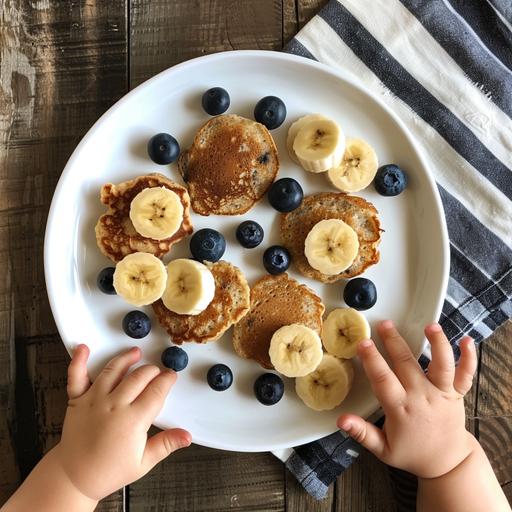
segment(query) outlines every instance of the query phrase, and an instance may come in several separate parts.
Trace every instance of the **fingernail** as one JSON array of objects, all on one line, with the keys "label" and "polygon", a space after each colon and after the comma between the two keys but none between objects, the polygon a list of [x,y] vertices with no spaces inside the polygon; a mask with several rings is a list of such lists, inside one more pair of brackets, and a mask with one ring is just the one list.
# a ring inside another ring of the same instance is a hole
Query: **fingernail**
[{"label": "fingernail", "polygon": [[433,323],[429,325],[429,328],[431,332],[440,332],[442,331],[442,327],[437,323]]},{"label": "fingernail", "polygon": [[470,338],[466,344],[468,350],[473,351],[475,348],[474,340]]},{"label": "fingernail", "polygon": [[342,422],[339,426],[341,429],[347,432],[352,428],[352,424],[350,421],[346,420],[347,421]]},{"label": "fingernail", "polygon": [[390,320],[384,320],[383,322],[382,320],[381,326],[385,329],[390,329],[394,327],[394,325],[392,321]]},{"label": "fingernail", "polygon": [[359,346],[362,348],[368,348],[372,346],[373,344],[372,340],[368,339],[367,339],[360,341]]}]

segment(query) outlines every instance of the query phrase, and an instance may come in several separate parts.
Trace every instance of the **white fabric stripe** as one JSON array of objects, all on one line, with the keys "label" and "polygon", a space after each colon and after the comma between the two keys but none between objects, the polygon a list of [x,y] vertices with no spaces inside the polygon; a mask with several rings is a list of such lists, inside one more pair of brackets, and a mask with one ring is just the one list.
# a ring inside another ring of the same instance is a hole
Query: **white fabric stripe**
[{"label": "white fabric stripe", "polygon": [[462,16],[454,9],[450,2],[446,0],[442,0],[448,9],[455,15],[471,34],[474,39],[486,50],[490,57],[504,69],[508,72],[512,74],[512,71],[491,51],[480,38],[478,35]]},{"label": "white fabric stripe", "polygon": [[450,303],[456,307],[459,304],[461,304],[473,297],[460,283],[450,276],[449,278],[449,282],[447,298],[448,298]]},{"label": "white fabric stripe", "polygon": [[[351,12],[354,16],[397,61],[428,91],[443,104],[505,165],[512,169],[512,120],[473,83],[459,66],[407,8],[398,0],[373,0],[371,10],[361,0],[337,0]],[[390,10],[394,15],[389,15]]]},{"label": "white fabric stripe", "polygon": [[512,32],[512,26],[508,21],[502,14],[493,4],[491,1],[487,0],[486,0],[487,2],[490,6],[495,12],[502,22],[508,29],[508,30]]},{"label": "white fabric stripe", "polygon": [[493,332],[484,322],[480,322],[478,325],[473,326],[474,329],[480,334],[481,334],[484,339],[488,338]]},{"label": "white fabric stripe", "polygon": [[[418,116],[404,103],[384,88],[379,79],[354,53],[323,19],[317,16],[311,20],[299,34],[297,38],[312,54],[317,60],[340,70],[351,79],[382,99],[400,118],[415,138],[424,147],[423,156],[438,183],[453,196],[481,222],[507,244],[512,247],[512,202],[499,190],[491,184],[463,158],[426,122]],[[320,39],[317,34],[323,34]]]}]

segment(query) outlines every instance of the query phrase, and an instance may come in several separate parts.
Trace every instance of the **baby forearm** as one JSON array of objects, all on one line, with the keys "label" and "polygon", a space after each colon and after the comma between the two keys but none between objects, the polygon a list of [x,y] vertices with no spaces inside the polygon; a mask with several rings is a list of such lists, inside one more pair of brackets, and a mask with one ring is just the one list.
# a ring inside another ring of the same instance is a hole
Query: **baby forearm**
[{"label": "baby forearm", "polygon": [[494,473],[486,455],[479,443],[475,439],[473,451],[461,464],[447,474],[437,478],[429,479],[419,479],[418,488],[417,508],[418,512],[428,512],[432,511],[441,512],[503,512],[511,510],[507,500]]},{"label": "baby forearm", "polygon": [[42,512],[91,512],[96,508],[97,502],[85,496],[77,490],[60,466],[55,456],[53,449],[42,459],[15,493],[0,510],[0,512],[16,512],[27,510],[35,510]]}]

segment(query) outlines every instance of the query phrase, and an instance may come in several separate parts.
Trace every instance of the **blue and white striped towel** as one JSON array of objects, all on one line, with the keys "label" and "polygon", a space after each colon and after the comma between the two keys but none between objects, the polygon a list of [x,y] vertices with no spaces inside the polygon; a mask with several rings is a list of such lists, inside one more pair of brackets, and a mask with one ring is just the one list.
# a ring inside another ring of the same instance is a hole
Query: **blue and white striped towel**
[{"label": "blue and white striped towel", "polygon": [[[478,342],[487,337],[512,314],[512,1],[505,0],[331,0],[323,10],[305,26],[287,46],[286,51],[314,59],[341,70],[381,99],[399,116],[422,147],[425,159],[438,184],[446,215],[451,247],[451,268],[448,290],[440,321],[458,356],[457,342],[465,334],[469,334]],[[329,485],[359,456],[360,446],[339,432],[323,439],[276,455],[286,461],[287,466],[310,494],[319,500],[325,496]],[[428,363],[428,353],[420,358],[424,366]]]}]

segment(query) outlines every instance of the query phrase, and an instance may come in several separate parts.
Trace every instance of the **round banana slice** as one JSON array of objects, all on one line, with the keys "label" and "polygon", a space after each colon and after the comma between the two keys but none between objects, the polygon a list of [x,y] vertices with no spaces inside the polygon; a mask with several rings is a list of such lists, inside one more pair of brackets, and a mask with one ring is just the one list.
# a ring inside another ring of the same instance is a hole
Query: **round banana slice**
[{"label": "round banana slice", "polygon": [[313,268],[326,275],[335,275],[347,269],[353,262],[358,254],[359,246],[359,242],[356,232],[347,224],[339,219],[327,219],[319,222],[313,227],[306,237],[304,252],[309,263]]},{"label": "round banana slice", "polygon": [[313,330],[302,324],[290,324],[282,327],[275,332],[271,339],[269,354],[271,362],[275,369],[279,372],[288,377],[299,377],[307,375],[316,369],[322,359],[323,354],[322,345],[319,335]]},{"label": "round banana slice", "polygon": [[169,263],[167,267],[167,285],[162,297],[162,301],[166,308],[178,314],[187,315],[197,315],[206,309],[213,299],[215,294],[215,280],[210,270],[203,264],[194,260],[182,258],[174,260]]},{"label": "round banana slice", "polygon": [[360,191],[365,188],[371,183],[375,176],[378,168],[378,161],[376,153],[372,147],[363,140],[347,138],[344,155],[341,164],[328,170],[327,175],[332,184],[340,190],[347,193]]},{"label": "round banana slice", "polygon": [[331,311],[323,323],[321,334],[322,343],[328,353],[337,357],[347,359],[353,358],[356,354],[356,350],[359,343],[364,339],[370,338],[371,332],[369,324],[366,318],[357,310],[350,308],[341,308]]},{"label": "round banana slice", "polygon": [[158,240],[169,238],[177,232],[183,220],[184,209],[179,196],[171,190],[165,187],[152,187],[143,190],[135,196],[130,205],[130,219],[137,233],[147,238]]},{"label": "round banana slice", "polygon": [[290,125],[287,136],[287,142],[286,140],[287,149],[291,159],[296,163],[300,163],[293,149],[293,144],[296,136],[299,130],[308,122],[314,120],[314,121],[327,118],[321,114],[309,114],[298,119]]},{"label": "round banana slice", "polygon": [[328,354],[324,354],[322,360],[316,370],[306,376],[296,378],[296,393],[307,406],[317,411],[330,410],[341,404],[348,394],[352,386],[354,376],[354,372],[351,360],[342,360]]},{"label": "round banana slice", "polygon": [[324,172],[331,168],[336,167],[341,163],[345,147],[345,137],[341,129],[337,123],[330,119],[325,118],[321,119],[311,119],[304,123],[297,133],[293,142],[293,150],[299,162],[305,170],[315,173]]},{"label": "round banana slice", "polygon": [[151,304],[161,298],[166,286],[167,276],[164,265],[161,260],[149,253],[137,252],[124,257],[116,266],[113,277],[113,284],[117,294],[129,303],[138,307]]}]

